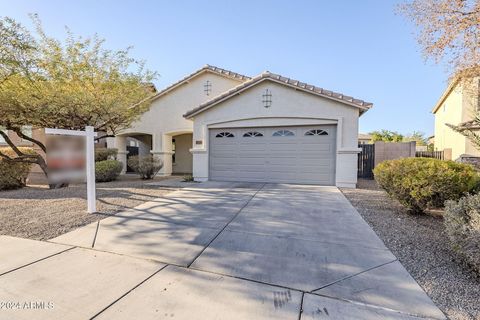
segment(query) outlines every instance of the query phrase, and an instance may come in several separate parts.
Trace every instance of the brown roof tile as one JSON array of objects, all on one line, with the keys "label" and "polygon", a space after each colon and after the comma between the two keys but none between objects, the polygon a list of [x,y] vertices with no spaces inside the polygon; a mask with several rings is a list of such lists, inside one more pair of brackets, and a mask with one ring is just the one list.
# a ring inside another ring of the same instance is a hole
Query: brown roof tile
[{"label": "brown roof tile", "polygon": [[186,113],[184,117],[189,118],[205,110],[222,101],[227,99],[234,94],[263,81],[267,79],[275,82],[297,88],[310,93],[347,104],[361,109],[361,113],[365,112],[374,105],[371,103],[335,92],[311,85],[276,74],[266,71],[253,78],[251,78],[235,87],[219,95],[191,110]]}]

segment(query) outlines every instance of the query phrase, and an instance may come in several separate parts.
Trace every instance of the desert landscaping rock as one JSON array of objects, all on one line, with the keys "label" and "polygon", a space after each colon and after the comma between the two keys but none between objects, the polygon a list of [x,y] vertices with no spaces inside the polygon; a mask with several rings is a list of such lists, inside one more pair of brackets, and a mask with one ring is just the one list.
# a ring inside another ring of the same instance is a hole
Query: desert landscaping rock
[{"label": "desert landscaping rock", "polygon": [[406,211],[397,201],[393,200],[383,191],[379,189],[374,180],[359,180],[359,189],[341,189],[345,195],[407,270],[431,298],[450,319],[461,320],[480,320],[480,279],[474,272],[463,265],[456,257],[455,253],[451,248],[441,217],[425,215],[409,215]]},{"label": "desert landscaping rock", "polygon": [[[173,190],[151,185],[147,185],[148,181],[141,180],[135,176],[123,176],[119,181],[97,184],[97,209],[100,214],[87,214],[86,209],[86,185],[75,185],[65,188],[51,190],[44,186],[31,186],[21,189],[0,192],[0,201],[1,205],[0,212],[0,234],[39,240],[45,240],[54,238],[77,228],[99,220],[105,218],[106,214],[113,214],[120,210],[132,208],[145,202],[163,196]],[[166,178],[160,177],[155,179],[159,181]]]}]

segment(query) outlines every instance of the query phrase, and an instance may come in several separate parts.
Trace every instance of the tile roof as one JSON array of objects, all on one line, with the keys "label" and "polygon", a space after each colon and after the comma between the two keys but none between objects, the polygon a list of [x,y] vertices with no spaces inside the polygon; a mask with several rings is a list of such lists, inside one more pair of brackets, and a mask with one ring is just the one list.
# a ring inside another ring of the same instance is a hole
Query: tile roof
[{"label": "tile roof", "polygon": [[246,81],[231,89],[219,95],[191,110],[184,114],[184,117],[189,118],[227,99],[231,96],[265,80],[269,80],[307,92],[329,99],[344,103],[361,109],[361,113],[365,112],[373,106],[373,104],[350,96],[328,90],[312,85],[285,77],[280,75],[265,71],[259,75]]},{"label": "tile roof", "polygon": [[229,78],[238,80],[242,82],[252,79],[250,77],[224,69],[215,66],[207,65],[188,75],[183,78],[160,91],[150,98],[153,100],[161,96],[177,87],[191,79],[196,76],[204,72],[209,72],[213,73]]}]

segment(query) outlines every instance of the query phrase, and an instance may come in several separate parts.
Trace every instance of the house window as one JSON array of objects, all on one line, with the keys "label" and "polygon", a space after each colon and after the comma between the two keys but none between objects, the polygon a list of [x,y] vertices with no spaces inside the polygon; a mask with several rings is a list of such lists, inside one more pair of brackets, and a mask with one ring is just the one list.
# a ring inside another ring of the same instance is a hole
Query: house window
[{"label": "house window", "polygon": [[243,133],[243,137],[263,137],[263,134],[259,132],[254,131],[252,132],[248,132],[244,134]]},{"label": "house window", "polygon": [[314,129],[307,131],[305,134],[305,136],[313,136],[328,135],[328,132],[327,132],[323,130]]},{"label": "house window", "polygon": [[446,110],[447,105],[445,104],[443,104],[443,112],[447,111]]},{"label": "house window", "polygon": [[220,133],[219,133],[214,137],[219,138],[225,138],[223,137],[231,138],[235,136],[232,133],[228,132],[222,132]]},{"label": "house window", "polygon": [[280,130],[275,132],[274,132],[272,136],[280,137],[289,136],[294,136],[294,133],[292,131],[288,130]]}]

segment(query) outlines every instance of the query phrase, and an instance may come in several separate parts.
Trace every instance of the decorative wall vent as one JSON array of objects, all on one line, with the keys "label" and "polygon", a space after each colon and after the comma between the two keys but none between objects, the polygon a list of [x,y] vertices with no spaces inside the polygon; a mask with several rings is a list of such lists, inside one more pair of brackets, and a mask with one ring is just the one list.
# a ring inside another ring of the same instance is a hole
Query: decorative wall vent
[{"label": "decorative wall vent", "polygon": [[264,94],[262,95],[263,101],[262,99],[263,105],[266,109],[267,108],[271,107],[272,103],[272,95],[270,90],[268,89],[266,89]]},{"label": "decorative wall vent", "polygon": [[212,85],[210,81],[208,80],[207,80],[204,85],[204,91],[207,96],[209,96],[212,90]]}]

